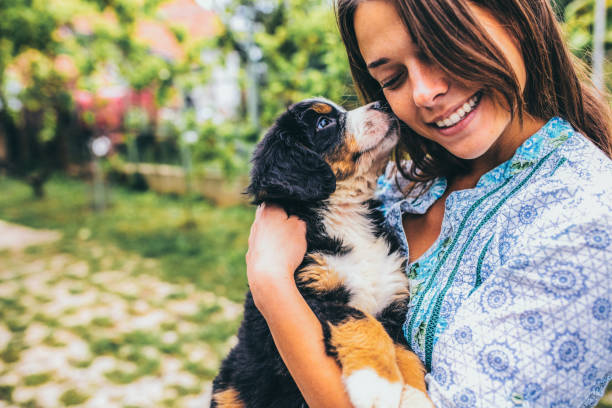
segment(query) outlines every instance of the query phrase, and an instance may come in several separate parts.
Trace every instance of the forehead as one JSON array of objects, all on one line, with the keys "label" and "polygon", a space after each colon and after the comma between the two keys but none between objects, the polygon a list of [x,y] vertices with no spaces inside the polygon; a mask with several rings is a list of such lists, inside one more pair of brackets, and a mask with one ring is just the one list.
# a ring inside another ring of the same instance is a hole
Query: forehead
[{"label": "forehead", "polygon": [[403,22],[392,3],[384,0],[374,0],[360,3],[354,15],[354,29],[360,52],[367,65],[382,58],[390,58],[407,52],[412,46],[413,42]]}]

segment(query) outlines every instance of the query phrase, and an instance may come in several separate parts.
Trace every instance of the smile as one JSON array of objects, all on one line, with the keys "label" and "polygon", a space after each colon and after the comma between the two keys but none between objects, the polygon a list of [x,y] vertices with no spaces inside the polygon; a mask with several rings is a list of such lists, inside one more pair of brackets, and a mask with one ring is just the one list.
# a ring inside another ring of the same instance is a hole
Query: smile
[{"label": "smile", "polygon": [[439,121],[435,122],[436,126],[440,128],[447,128],[453,126],[459,122],[468,114],[474,110],[478,105],[482,96],[482,92],[478,92],[454,112],[444,119]]}]

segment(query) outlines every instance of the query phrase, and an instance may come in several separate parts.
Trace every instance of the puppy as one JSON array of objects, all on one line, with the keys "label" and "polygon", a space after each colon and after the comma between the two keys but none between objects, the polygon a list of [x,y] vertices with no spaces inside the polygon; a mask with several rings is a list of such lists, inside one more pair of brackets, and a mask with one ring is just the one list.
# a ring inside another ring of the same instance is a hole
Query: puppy
[{"label": "puppy", "polygon": [[[290,215],[296,215],[307,223],[307,254],[294,276],[300,292],[321,323],[327,353],[337,359],[348,394],[354,407],[433,407],[425,394],[424,371],[417,357],[407,350],[401,327],[408,304],[408,282],[404,272],[405,261],[398,252],[399,242],[386,230],[384,219],[373,196],[377,179],[398,139],[398,122],[382,104],[374,103],[349,112],[325,99],[310,99],[295,104],[280,116],[256,148],[252,161],[251,183],[247,190],[256,205],[263,202],[279,205]],[[250,292],[246,296],[244,318],[238,334],[238,343],[223,362],[220,371],[213,384],[212,407],[239,407],[306,407],[305,402],[276,349],[265,320],[256,308]]]}]

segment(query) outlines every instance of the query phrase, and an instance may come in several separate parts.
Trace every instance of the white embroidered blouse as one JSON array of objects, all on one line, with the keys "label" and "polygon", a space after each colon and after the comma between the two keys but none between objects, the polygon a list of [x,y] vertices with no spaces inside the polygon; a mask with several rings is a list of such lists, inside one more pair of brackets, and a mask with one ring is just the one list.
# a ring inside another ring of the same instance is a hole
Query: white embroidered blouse
[{"label": "white embroidered blouse", "polygon": [[[600,398],[612,373],[612,161],[563,119],[553,118],[519,148],[511,159],[485,174],[474,188],[452,192],[447,198],[440,236],[425,254],[407,266],[412,298],[404,326],[404,333],[410,345],[426,365],[428,390],[436,407],[477,407],[593,407]],[[407,183],[390,163],[385,175],[380,177],[377,195],[390,225],[401,239],[406,257],[409,250],[402,226],[402,213],[422,214],[445,192],[446,179],[436,179],[423,195],[404,196],[401,190]]]}]

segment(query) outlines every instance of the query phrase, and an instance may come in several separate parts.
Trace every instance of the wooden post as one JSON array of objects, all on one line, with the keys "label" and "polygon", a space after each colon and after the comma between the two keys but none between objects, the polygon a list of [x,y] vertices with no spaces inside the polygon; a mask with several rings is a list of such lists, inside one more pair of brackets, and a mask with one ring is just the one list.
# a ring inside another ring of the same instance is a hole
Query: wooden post
[{"label": "wooden post", "polygon": [[606,16],[606,0],[595,0],[594,17],[593,42],[592,73],[592,81],[596,88],[603,91],[605,89],[604,72],[605,48]]}]

